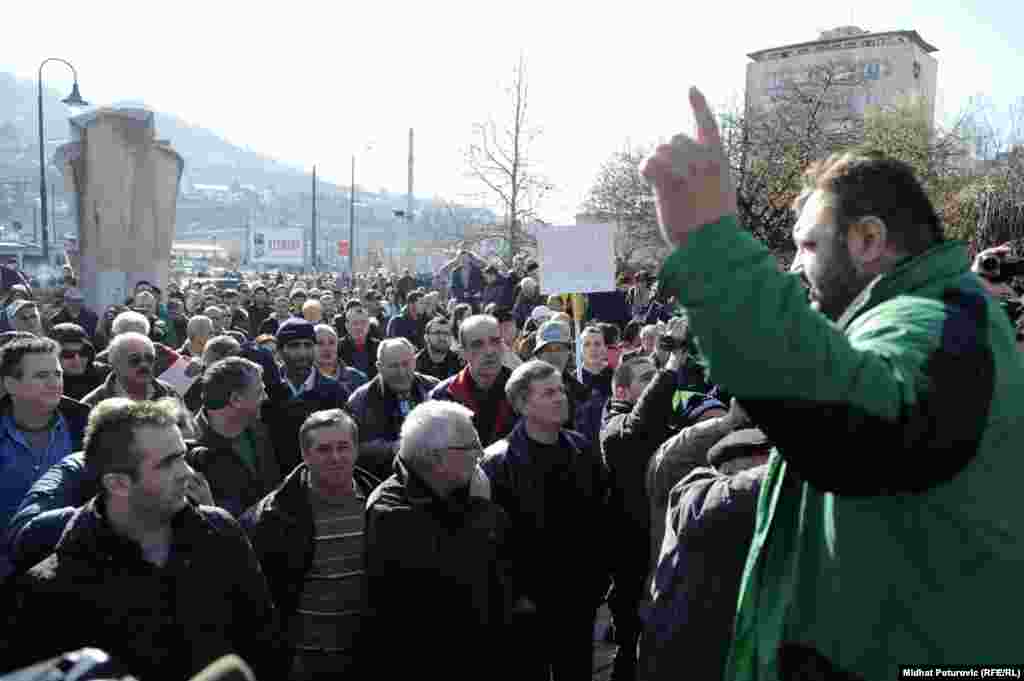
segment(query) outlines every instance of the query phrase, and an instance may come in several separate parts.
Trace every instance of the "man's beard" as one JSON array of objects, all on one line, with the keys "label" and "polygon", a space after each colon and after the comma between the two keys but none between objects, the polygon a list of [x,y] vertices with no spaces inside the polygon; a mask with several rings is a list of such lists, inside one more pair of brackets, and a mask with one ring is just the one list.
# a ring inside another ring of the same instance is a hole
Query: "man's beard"
[{"label": "man's beard", "polygon": [[845,240],[837,239],[833,249],[834,256],[823,269],[823,274],[812,290],[812,305],[832,321],[837,321],[861,292],[869,280],[858,272],[849,254]]}]

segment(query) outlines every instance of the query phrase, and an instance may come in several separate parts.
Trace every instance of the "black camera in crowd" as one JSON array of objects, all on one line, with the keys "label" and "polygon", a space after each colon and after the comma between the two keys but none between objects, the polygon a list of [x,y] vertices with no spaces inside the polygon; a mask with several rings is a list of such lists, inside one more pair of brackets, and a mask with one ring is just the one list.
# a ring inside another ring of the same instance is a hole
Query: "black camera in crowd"
[{"label": "black camera in crowd", "polygon": [[1015,277],[1024,275],[1024,258],[1002,258],[992,255],[982,257],[978,264],[979,274],[994,283],[1003,283],[1008,282]]}]

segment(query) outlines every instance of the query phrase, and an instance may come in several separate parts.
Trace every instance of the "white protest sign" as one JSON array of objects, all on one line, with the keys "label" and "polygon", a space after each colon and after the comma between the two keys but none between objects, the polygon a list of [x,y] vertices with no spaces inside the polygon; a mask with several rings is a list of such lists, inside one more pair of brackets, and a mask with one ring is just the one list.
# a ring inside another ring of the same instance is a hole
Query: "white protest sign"
[{"label": "white protest sign", "polygon": [[599,292],[615,290],[615,267],[614,246],[615,226],[610,224],[543,225],[536,230],[542,291],[549,294]]}]

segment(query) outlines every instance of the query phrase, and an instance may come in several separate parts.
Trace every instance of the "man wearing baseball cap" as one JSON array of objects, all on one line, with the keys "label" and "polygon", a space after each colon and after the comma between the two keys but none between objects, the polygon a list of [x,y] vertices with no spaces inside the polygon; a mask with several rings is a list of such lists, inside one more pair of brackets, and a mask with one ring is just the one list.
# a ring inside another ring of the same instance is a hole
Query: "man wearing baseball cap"
[{"label": "man wearing baseball cap", "polygon": [[282,471],[289,471],[301,462],[301,451],[299,447],[299,429],[308,416],[316,411],[345,407],[350,394],[338,381],[323,375],[315,369],[316,337],[314,324],[302,318],[292,318],[283,322],[277,330],[276,338],[278,351],[284,363],[283,372],[284,383],[287,390],[264,411],[264,420],[270,429],[274,449]]},{"label": "man wearing baseball cap", "polygon": [[548,362],[557,368],[562,376],[564,385],[569,399],[569,415],[566,427],[575,429],[579,409],[589,398],[590,392],[576,377],[569,363],[572,352],[572,342],[570,326],[565,322],[551,320],[541,325],[537,332],[533,354],[534,358]]},{"label": "man wearing baseball cap", "polygon": [[63,306],[56,314],[49,319],[48,327],[52,329],[55,325],[70,323],[80,326],[90,340],[94,337],[98,323],[98,315],[93,311],[84,305],[84,294],[80,288],[74,287],[66,289],[63,298]]}]

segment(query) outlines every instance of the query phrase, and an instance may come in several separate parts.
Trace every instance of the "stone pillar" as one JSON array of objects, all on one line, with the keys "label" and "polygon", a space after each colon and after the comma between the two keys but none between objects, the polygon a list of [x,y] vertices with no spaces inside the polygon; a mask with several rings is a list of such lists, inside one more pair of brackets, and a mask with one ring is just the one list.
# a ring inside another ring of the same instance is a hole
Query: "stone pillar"
[{"label": "stone pillar", "polygon": [[184,162],[168,143],[156,139],[152,112],[138,108],[103,108],[71,118],[72,142],[59,148],[58,155],[69,189],[75,192],[79,232],[79,284],[86,296],[86,304],[99,314],[110,304],[123,303],[138,281],[147,280],[164,289],[167,282],[171,245],[175,230],[176,204]]}]

